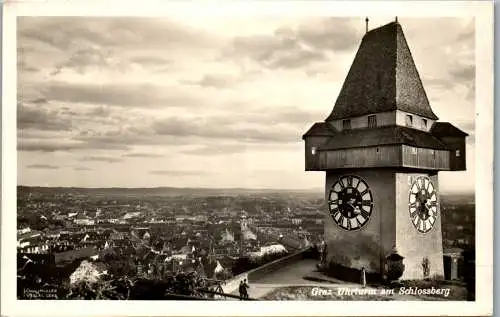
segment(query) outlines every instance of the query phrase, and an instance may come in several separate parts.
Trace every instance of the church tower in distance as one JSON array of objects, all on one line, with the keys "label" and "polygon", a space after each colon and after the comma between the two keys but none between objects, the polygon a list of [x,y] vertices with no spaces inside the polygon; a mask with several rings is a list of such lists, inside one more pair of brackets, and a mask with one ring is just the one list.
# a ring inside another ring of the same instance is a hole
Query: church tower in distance
[{"label": "church tower in distance", "polygon": [[466,169],[465,141],[467,134],[447,122],[439,122],[430,105],[400,24],[396,21],[372,30],[365,34],[331,113],[324,122],[317,122],[304,134],[305,148],[305,171],[326,171],[325,196],[327,202],[324,234],[327,247],[327,262],[349,269],[362,270],[382,276],[386,273],[387,257],[395,250],[402,256],[405,267],[402,279],[440,278],[444,276],[439,184],[438,171],[462,171]]}]

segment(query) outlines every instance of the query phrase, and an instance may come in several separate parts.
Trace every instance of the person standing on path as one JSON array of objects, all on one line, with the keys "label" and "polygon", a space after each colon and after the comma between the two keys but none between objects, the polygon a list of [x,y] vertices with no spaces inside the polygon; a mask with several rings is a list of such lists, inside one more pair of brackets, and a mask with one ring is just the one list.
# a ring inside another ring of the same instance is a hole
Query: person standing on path
[{"label": "person standing on path", "polygon": [[361,272],[361,282],[362,288],[366,288],[366,272],[364,267],[362,267]]},{"label": "person standing on path", "polygon": [[242,285],[243,294],[242,298],[243,297],[246,299],[250,298],[249,297],[248,292],[249,284],[248,286],[247,281],[245,278],[244,281]]},{"label": "person standing on path", "polygon": [[239,288],[239,292],[240,300],[243,300],[245,296],[244,295],[244,291],[245,293],[243,283],[245,282],[241,281],[240,280]]}]

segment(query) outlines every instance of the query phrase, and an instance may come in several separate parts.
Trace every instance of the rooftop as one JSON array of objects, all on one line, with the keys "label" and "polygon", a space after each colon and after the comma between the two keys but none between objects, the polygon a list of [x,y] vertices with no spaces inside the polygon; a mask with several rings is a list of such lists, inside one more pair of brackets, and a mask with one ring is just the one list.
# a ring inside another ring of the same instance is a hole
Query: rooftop
[{"label": "rooftop", "polygon": [[443,137],[452,136],[461,137],[468,136],[468,134],[454,126],[450,123],[446,122],[437,122],[433,124],[430,133],[438,137]]},{"label": "rooftop", "polygon": [[386,127],[359,129],[345,130],[335,133],[327,143],[319,148],[319,150],[334,150],[351,148],[356,147],[365,147],[389,145],[405,144],[416,147],[443,150],[449,150],[447,146],[437,138],[426,132],[410,128],[399,126],[384,126]]},{"label": "rooftop", "polygon": [[333,109],[326,121],[336,120],[351,117],[396,110],[400,110],[435,120],[439,119],[431,109],[429,102],[400,24],[393,22],[367,32],[364,36]]}]

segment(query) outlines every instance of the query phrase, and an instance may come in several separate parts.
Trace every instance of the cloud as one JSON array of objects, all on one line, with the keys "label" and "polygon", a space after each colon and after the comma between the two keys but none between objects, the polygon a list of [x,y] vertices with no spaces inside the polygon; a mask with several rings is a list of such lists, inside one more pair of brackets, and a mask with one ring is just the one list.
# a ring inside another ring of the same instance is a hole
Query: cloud
[{"label": "cloud", "polygon": [[223,144],[205,145],[200,147],[192,148],[194,149],[183,150],[182,153],[191,155],[202,156],[206,156],[211,155],[209,156],[220,155],[226,155],[239,153],[247,151],[250,147],[244,143],[239,144]]},{"label": "cloud", "polygon": [[[126,150],[134,146],[150,145],[155,146],[184,145],[196,145],[213,147],[214,142],[226,140],[235,140],[241,144],[272,143],[294,143],[300,141],[300,135],[308,123],[312,123],[322,119],[324,114],[313,110],[308,111],[289,106],[283,107],[258,108],[253,110],[246,110],[228,115],[196,116],[180,116],[152,119],[138,119],[133,116],[132,123],[125,122],[126,127],[113,126],[107,131],[84,130],[73,136],[72,140],[79,143],[78,147],[86,148]],[[157,154],[130,153],[123,155],[131,157],[148,156],[153,157]],[[237,152],[236,148],[231,150],[226,147],[223,151]],[[188,153],[196,154],[199,150],[188,150]]]},{"label": "cloud", "polygon": [[442,78],[428,77],[426,78],[422,78],[422,80],[426,88],[429,87],[430,89],[430,87],[441,90],[452,90],[455,85],[456,84],[448,79]]},{"label": "cloud", "polygon": [[317,49],[321,49],[335,52],[353,50],[358,44],[359,40],[359,36],[356,29],[351,24],[357,22],[357,19],[347,18],[337,18],[331,18],[319,19],[316,21],[309,23],[305,23],[300,26],[296,32],[299,39],[308,45]]},{"label": "cloud", "polygon": [[235,57],[246,56],[265,67],[273,69],[285,68],[299,68],[314,62],[327,60],[323,52],[315,51],[304,46],[297,40],[293,31],[281,29],[276,31],[273,36],[258,36],[236,37],[233,41],[232,53]]},{"label": "cloud", "polygon": [[184,141],[171,137],[165,137],[161,138],[154,134],[154,132],[149,130],[149,126],[144,127],[129,127],[124,129],[117,127],[112,130],[106,131],[84,131],[73,137],[73,139],[82,142],[87,149],[104,149],[129,150],[131,146],[138,145],[158,145],[165,146],[169,144],[182,144]]},{"label": "cloud", "polygon": [[72,126],[71,119],[61,117],[57,111],[51,111],[41,108],[35,108],[24,106],[19,104],[17,108],[17,123],[18,129],[32,129],[52,131],[67,131],[71,130]]},{"label": "cloud", "polygon": [[131,57],[130,62],[144,66],[161,66],[163,67],[171,65],[173,62],[172,60],[162,57],[156,56],[140,55],[142,56]]},{"label": "cloud", "polygon": [[70,84],[66,82],[51,81],[43,86],[42,93],[47,100],[59,102],[85,103],[99,105],[108,105],[124,107],[135,107],[139,108],[150,107],[201,107],[202,100],[194,97],[192,91],[184,90],[179,87],[158,86],[151,84]]},{"label": "cloud", "polygon": [[454,80],[461,82],[463,82],[474,83],[475,77],[475,65],[457,65],[457,67],[456,68],[452,68],[449,72]]},{"label": "cloud", "polygon": [[348,51],[354,48],[357,44],[357,31],[352,27],[350,19],[329,18],[305,22],[297,28],[285,27],[281,27],[275,30],[273,34],[269,35],[247,36],[241,36],[234,38],[229,55],[233,55],[236,59],[240,56],[246,56],[258,63],[265,68],[276,69],[295,69],[305,67],[318,62],[326,61],[330,59],[326,52],[333,52]]},{"label": "cloud", "polygon": [[197,176],[202,175],[207,173],[203,171],[192,171],[172,170],[154,170],[149,172],[149,173],[154,175],[169,176],[175,177],[192,176]]},{"label": "cloud", "polygon": [[78,171],[92,171],[93,169],[87,167],[81,166],[77,166],[73,168],[73,170]]},{"label": "cloud", "polygon": [[169,62],[164,58],[152,56],[145,56],[140,51],[159,56],[169,51],[190,50],[194,48],[201,50],[218,40],[202,29],[198,29],[162,18],[148,17],[25,17],[18,17],[18,39],[23,48],[30,49],[41,49],[52,52],[60,57],[53,70],[51,75],[58,75],[63,69],[69,69],[81,73],[89,69],[114,68],[120,70],[126,69],[133,63],[148,67],[163,66]]},{"label": "cloud", "polygon": [[265,152],[271,149],[273,152],[280,151],[285,151],[283,152],[291,151],[295,145],[294,143],[285,144],[269,143],[250,143],[246,142],[236,143],[227,143],[213,142],[209,144],[200,145],[194,148],[182,150],[180,152],[185,154],[205,157],[210,156],[221,156],[242,153],[246,153]]},{"label": "cloud", "polygon": [[110,107],[106,107],[101,105],[95,107],[90,111],[86,114],[91,117],[95,116],[106,117],[107,117],[111,115],[111,111]]},{"label": "cloud", "polygon": [[233,123],[228,123],[224,117],[201,121],[189,119],[183,119],[176,117],[172,117],[166,119],[158,120],[153,124],[152,128],[155,133],[162,136],[183,137],[197,137],[211,139],[215,139],[238,140],[242,142],[295,142],[300,139],[298,136],[299,132],[295,133],[289,128],[272,126],[244,127],[237,120]]},{"label": "cloud", "polygon": [[30,17],[19,17],[18,22],[18,36],[42,42],[60,50],[70,50],[75,43],[85,43],[96,46],[121,47],[127,46],[138,47],[150,46],[173,47],[180,45],[202,45],[204,37],[200,35],[203,31],[172,22],[165,18],[144,17]]},{"label": "cloud", "polygon": [[39,71],[39,68],[33,66],[33,64],[27,61],[26,57],[33,53],[33,49],[32,48],[24,47],[24,46],[20,44],[17,49],[17,69],[18,69],[20,73],[34,73]]},{"label": "cloud", "polygon": [[141,158],[158,158],[163,157],[165,156],[161,154],[149,153],[128,153],[121,155],[124,157]]},{"label": "cloud", "polygon": [[114,56],[113,52],[104,49],[99,47],[87,47],[78,49],[72,53],[68,59],[63,61],[55,66],[51,73],[52,77],[58,74],[64,69],[71,69],[81,74],[90,69],[101,69],[108,68],[106,69],[114,68],[120,70],[125,70],[128,66],[127,64],[122,62]]},{"label": "cloud", "polygon": [[[205,87],[221,88],[225,88],[230,85],[230,79],[220,75],[206,74],[198,81],[187,81],[186,83],[200,86]],[[232,80],[235,81],[234,77]]]},{"label": "cloud", "polygon": [[31,103],[36,104],[45,104],[49,102],[44,98],[38,98],[36,99],[31,101]]},{"label": "cloud", "polygon": [[57,166],[45,164],[35,164],[31,165],[28,165],[27,168],[32,169],[47,169],[52,170],[59,169],[59,167]]},{"label": "cloud", "polygon": [[86,156],[81,159],[81,161],[89,162],[92,161],[97,162],[116,163],[123,161],[121,158],[113,157],[94,156]]},{"label": "cloud", "polygon": [[469,42],[475,42],[475,23],[474,19],[471,19],[471,20],[461,31],[457,38],[458,41]]},{"label": "cloud", "polygon": [[70,151],[74,150],[81,149],[81,144],[63,144],[58,141],[43,141],[25,140],[21,139],[18,143],[17,149],[20,151],[31,152],[44,152],[48,153],[53,152],[61,152]]}]

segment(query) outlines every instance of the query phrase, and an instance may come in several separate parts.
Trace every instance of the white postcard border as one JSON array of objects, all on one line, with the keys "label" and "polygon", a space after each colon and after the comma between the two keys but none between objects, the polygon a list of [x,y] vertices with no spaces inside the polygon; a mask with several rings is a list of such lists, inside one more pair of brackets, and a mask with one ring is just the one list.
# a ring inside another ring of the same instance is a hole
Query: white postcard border
[{"label": "white postcard border", "polygon": [[[240,2],[236,1],[226,2],[219,1],[201,2],[133,1],[18,1],[4,4],[3,21],[2,154],[2,237],[1,280],[2,316],[135,316],[170,315],[183,316],[204,315],[211,316],[230,315],[234,316],[271,315],[432,315],[492,315],[493,295],[493,110],[493,6],[490,2],[479,1],[469,2],[461,1],[419,2],[415,1],[391,2],[360,1],[348,2],[328,1],[322,2],[306,1]],[[384,15],[439,17],[450,16],[475,16],[476,26],[476,238],[476,256],[476,302],[262,302],[231,302],[115,301],[21,301],[16,299],[16,245],[15,241],[17,160],[16,143],[16,16],[25,15],[65,16],[69,15],[120,16],[208,15],[265,15],[371,16]]]}]

